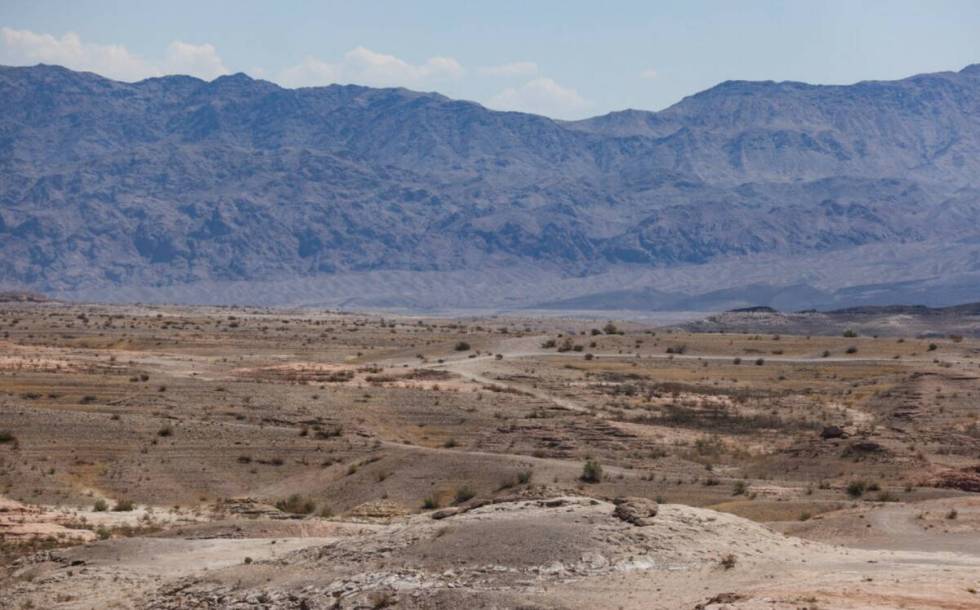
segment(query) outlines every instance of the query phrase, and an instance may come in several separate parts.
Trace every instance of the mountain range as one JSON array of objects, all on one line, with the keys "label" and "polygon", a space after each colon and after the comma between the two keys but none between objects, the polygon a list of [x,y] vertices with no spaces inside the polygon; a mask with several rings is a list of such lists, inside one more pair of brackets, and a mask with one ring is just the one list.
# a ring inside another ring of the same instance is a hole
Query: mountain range
[{"label": "mountain range", "polygon": [[40,291],[59,298],[429,309],[708,309],[760,304],[792,309],[915,302],[935,306],[980,299],[980,65],[897,80],[829,86],[789,82],[727,81],[658,112],[627,110],[571,123],[517,112],[500,112],[433,93],[343,85],[290,90],[240,73],[206,81],[181,75],[124,83],[55,66],[0,67],[0,289]]}]

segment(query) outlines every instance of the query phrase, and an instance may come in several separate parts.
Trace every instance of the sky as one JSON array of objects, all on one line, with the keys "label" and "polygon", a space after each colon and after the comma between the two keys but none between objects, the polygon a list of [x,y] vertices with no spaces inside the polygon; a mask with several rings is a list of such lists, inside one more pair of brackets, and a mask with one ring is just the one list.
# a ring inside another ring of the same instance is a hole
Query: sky
[{"label": "sky", "polygon": [[894,79],[924,72],[955,70],[980,61],[980,0],[703,1],[510,1],[354,1],[90,0],[0,0],[0,65],[56,64],[129,82],[175,72],[209,79],[240,71],[290,87],[351,83],[373,86],[401,86],[479,102],[493,109],[531,112],[564,119],[575,119],[627,108],[658,110],[725,80],[791,80],[827,84]]}]

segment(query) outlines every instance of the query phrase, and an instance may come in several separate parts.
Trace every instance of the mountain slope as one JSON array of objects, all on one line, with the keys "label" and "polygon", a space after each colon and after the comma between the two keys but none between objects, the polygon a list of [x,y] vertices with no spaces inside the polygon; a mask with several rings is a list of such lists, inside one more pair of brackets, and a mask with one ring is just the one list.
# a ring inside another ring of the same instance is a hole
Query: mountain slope
[{"label": "mountain slope", "polygon": [[[628,111],[571,123],[533,115],[490,111],[474,103],[406,90],[340,86],[291,90],[239,74],[207,82],[177,75],[128,84],[52,66],[0,69],[0,286],[91,297],[147,288],[193,300],[216,282],[271,282],[388,272],[473,273],[493,283],[496,270],[526,269],[530,277],[581,278],[573,291],[536,296],[533,285],[502,290],[515,305],[563,301],[612,290],[606,279],[684,266],[690,281],[636,287],[693,295],[746,285],[798,286],[810,281],[777,261],[826,256],[853,248],[884,246],[891,264],[949,243],[964,243],[955,273],[980,272],[980,185],[980,66],[889,82],[869,82],[846,86],[729,82],[693,96],[660,113]],[[855,268],[813,280],[821,294],[868,283],[874,260],[855,261]],[[740,262],[772,268],[759,282],[732,276],[719,286],[714,267]],[[338,303],[359,294],[317,293],[312,301]],[[373,290],[380,302],[398,303],[399,290]],[[438,290],[422,306],[443,302]],[[462,298],[458,305],[487,305]],[[874,298],[887,302],[888,288]],[[256,301],[276,302],[267,293]]]}]

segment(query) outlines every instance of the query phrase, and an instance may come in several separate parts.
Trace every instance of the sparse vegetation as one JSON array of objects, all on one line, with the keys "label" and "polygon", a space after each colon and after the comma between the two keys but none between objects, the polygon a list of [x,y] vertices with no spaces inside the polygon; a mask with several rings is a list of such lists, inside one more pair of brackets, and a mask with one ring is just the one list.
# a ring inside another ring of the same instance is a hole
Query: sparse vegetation
[{"label": "sparse vegetation", "polygon": [[[57,523],[91,539],[145,536],[156,528],[192,547],[199,536],[268,536],[269,541],[247,543],[253,568],[238,567],[254,581],[260,605],[264,576],[287,571],[300,559],[325,570],[341,555],[355,557],[362,540],[386,549],[387,535],[416,539],[421,553],[444,556],[465,594],[470,572],[454,567],[469,542],[493,536],[498,519],[519,516],[514,548],[493,551],[545,561],[579,562],[600,531],[598,551],[614,565],[630,556],[616,536],[707,536],[718,543],[710,560],[720,579],[750,579],[786,541],[755,541],[759,528],[727,526],[735,519],[783,523],[789,534],[840,543],[841,532],[866,532],[885,543],[890,533],[879,517],[920,513],[918,534],[933,547],[970,535],[976,523],[959,488],[974,481],[972,440],[980,439],[977,338],[965,332],[959,345],[924,332],[874,340],[870,323],[860,322],[861,340],[841,337],[842,325],[799,336],[786,327],[760,332],[691,333],[677,327],[654,330],[635,320],[625,336],[576,319],[469,318],[412,320],[346,312],[167,308],[167,315],[113,317],[111,328],[87,305],[90,331],[72,316],[46,329],[41,322],[54,307],[17,315],[30,320],[12,327],[0,306],[0,335],[9,330],[16,349],[0,357],[1,411],[0,495],[50,515],[57,506]],[[293,535],[343,536],[343,545],[324,551],[319,543],[297,554]],[[555,550],[519,548],[538,533],[555,538]],[[33,551],[79,544],[54,537],[30,544]],[[0,560],[23,556],[7,539],[0,544]],[[564,556],[566,525],[577,536],[572,555]],[[826,566],[824,551],[807,557],[806,568]],[[950,357],[924,356],[930,339]],[[225,334],[229,312],[242,319],[236,332]],[[348,600],[369,608],[366,590]],[[453,358],[445,355],[463,342],[469,347]],[[731,514],[694,513],[691,505]],[[153,385],[139,377],[152,366]],[[541,572],[542,586],[552,587],[551,575]],[[861,352],[861,359],[831,358]],[[537,353],[547,338],[552,351]],[[607,568],[587,568],[601,578]]]},{"label": "sparse vegetation", "polygon": [[128,512],[134,510],[135,506],[131,500],[124,499],[117,501],[112,510],[115,512]]},{"label": "sparse vegetation", "polygon": [[586,460],[580,478],[583,482],[592,484],[601,483],[603,476],[603,470],[600,464],[595,460],[590,458]]},{"label": "sparse vegetation", "polygon": [[316,508],[316,504],[308,498],[299,494],[294,493],[284,499],[277,501],[275,505],[278,510],[295,515],[307,515],[313,513]]},{"label": "sparse vegetation", "polygon": [[847,496],[854,498],[859,498],[864,495],[867,485],[864,481],[857,480],[849,482],[846,489]]},{"label": "sparse vegetation", "polygon": [[464,485],[456,489],[454,500],[454,504],[460,504],[465,503],[476,496],[476,492],[468,485]]}]

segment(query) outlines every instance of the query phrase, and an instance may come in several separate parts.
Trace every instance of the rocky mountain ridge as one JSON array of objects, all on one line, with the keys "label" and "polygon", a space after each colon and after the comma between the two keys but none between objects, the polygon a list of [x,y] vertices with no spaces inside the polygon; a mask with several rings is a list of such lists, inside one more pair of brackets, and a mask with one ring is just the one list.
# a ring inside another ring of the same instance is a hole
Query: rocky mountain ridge
[{"label": "rocky mountain ridge", "polygon": [[[0,287],[43,291],[56,296],[127,298],[140,289],[151,299],[209,301],[215,285],[290,282],[333,287],[277,301],[277,289],[237,293],[236,299],[267,303],[342,303],[362,292],[339,292],[331,278],[374,278],[391,273],[457,274],[495,283],[513,269],[555,280],[555,292],[535,295],[538,280],[501,287],[499,302],[460,296],[455,306],[527,306],[584,298],[598,308],[616,307],[616,297],[603,298],[611,278],[649,278],[648,283],[623,289],[680,293],[696,308],[701,294],[757,284],[773,288],[801,285],[825,295],[819,306],[894,302],[908,292],[882,286],[850,299],[845,291],[873,283],[939,282],[936,304],[965,300],[959,287],[943,300],[942,286],[967,284],[980,263],[980,65],[962,70],[846,86],[731,81],[687,98],[662,112],[624,111],[573,123],[488,108],[431,93],[337,85],[291,90],[238,73],[208,82],[181,75],[128,84],[52,66],[0,69]],[[368,289],[375,303],[416,307],[438,306],[452,288],[412,294],[383,284]],[[819,264],[856,248],[865,254],[829,275]],[[913,257],[925,257],[927,272],[903,276]],[[675,269],[685,269],[686,280],[661,281]],[[813,260],[814,271],[800,274],[799,260]],[[750,295],[721,305],[758,304]],[[810,305],[802,295],[789,306]]]}]

